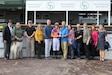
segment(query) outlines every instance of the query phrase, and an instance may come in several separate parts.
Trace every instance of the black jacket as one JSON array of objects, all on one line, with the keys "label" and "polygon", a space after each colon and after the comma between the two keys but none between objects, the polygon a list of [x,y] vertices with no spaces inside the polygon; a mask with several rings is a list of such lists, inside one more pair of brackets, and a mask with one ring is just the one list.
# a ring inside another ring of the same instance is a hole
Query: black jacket
[{"label": "black jacket", "polygon": [[8,44],[9,43],[11,42],[11,35],[10,30],[8,26],[7,25],[4,29],[3,34],[3,40],[6,40]]}]

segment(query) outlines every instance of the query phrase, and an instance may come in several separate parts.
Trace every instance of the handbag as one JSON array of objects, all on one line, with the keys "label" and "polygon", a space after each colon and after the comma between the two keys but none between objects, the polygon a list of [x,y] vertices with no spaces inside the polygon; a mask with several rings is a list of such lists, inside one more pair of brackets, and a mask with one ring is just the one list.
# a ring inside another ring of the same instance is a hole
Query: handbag
[{"label": "handbag", "polygon": [[76,49],[77,48],[77,44],[76,40],[72,40],[73,49],[74,47]]},{"label": "handbag", "polygon": [[92,44],[94,43],[94,41],[91,37],[89,43]]},{"label": "handbag", "polygon": [[92,37],[92,33],[91,35],[91,39],[90,37],[89,44],[91,44],[91,46],[94,42],[93,38]]},{"label": "handbag", "polygon": [[105,50],[106,48],[108,52],[109,51],[108,48],[110,48],[110,44],[107,42],[105,42],[104,46]]}]

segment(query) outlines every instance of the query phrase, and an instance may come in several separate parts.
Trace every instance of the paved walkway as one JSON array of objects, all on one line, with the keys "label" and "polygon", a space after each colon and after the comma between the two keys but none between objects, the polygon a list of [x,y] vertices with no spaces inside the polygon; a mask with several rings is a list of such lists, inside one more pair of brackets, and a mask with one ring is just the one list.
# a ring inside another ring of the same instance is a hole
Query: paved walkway
[{"label": "paved walkway", "polygon": [[66,60],[56,59],[47,60],[43,59],[40,60],[35,58],[34,59],[26,58],[27,59],[23,58],[25,59],[13,60],[7,60],[7,61],[3,59],[0,59],[0,75],[112,75],[112,60],[107,60],[109,61],[102,62],[98,60],[92,60],[88,61],[83,59],[79,60],[77,59],[69,60],[71,59]]}]

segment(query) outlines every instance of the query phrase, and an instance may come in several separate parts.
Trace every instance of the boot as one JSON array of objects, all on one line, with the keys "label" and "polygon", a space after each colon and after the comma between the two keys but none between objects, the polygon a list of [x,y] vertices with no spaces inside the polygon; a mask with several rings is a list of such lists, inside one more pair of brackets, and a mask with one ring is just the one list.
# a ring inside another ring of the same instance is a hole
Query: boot
[{"label": "boot", "polygon": [[53,55],[53,57],[56,58],[55,55],[56,57],[56,52],[54,50]]},{"label": "boot", "polygon": [[56,59],[58,58],[57,55],[57,51],[55,51],[55,55]]},{"label": "boot", "polygon": [[60,54],[59,51],[56,51],[56,58],[59,59],[60,58],[59,55]]}]

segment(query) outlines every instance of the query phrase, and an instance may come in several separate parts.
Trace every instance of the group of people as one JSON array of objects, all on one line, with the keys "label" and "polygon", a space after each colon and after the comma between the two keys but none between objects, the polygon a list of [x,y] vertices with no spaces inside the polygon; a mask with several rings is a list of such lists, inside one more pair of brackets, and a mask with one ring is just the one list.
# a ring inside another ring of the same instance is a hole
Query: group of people
[{"label": "group of people", "polygon": [[[53,28],[51,25],[51,19],[47,20],[47,24],[43,29],[41,24],[38,24],[38,26],[36,28],[32,26],[32,21],[30,20],[28,21],[28,25],[25,30],[24,32],[21,28],[21,27],[20,23],[16,23],[16,25],[13,29],[12,26],[12,22],[13,21],[9,20],[8,25],[4,28],[3,35],[3,40],[5,48],[4,57],[6,59],[15,59],[22,58],[22,46],[23,36],[26,36],[26,43],[27,57],[31,57],[31,58],[35,57],[35,51],[34,47],[36,44],[36,50],[38,47],[38,58],[41,58],[43,46],[44,43],[45,45],[45,59],[49,59],[51,58],[50,54],[51,50],[53,50],[53,54],[57,59],[58,52],[60,51],[60,47],[61,47],[63,55],[62,61],[63,60],[67,59],[68,53],[68,49],[70,52],[70,58],[73,59],[75,58],[74,52],[77,51],[77,58],[79,58],[80,60],[81,54],[81,47],[83,42],[85,53],[86,59],[89,60],[91,55],[94,60],[95,52],[96,47],[99,51],[100,59],[102,61],[104,61],[104,57],[105,51],[104,44],[107,40],[108,42],[107,35],[106,31],[103,25],[100,25],[98,30],[96,30],[95,25],[92,25],[90,29],[89,29],[87,24],[85,22],[83,25],[83,30],[81,30],[80,25],[81,24],[77,24],[76,26],[76,30],[75,31],[72,27],[72,25],[66,25],[66,22],[64,21],[62,21],[61,26],[61,28],[58,22],[55,23]],[[34,45],[34,41],[36,41],[35,43]]]}]

